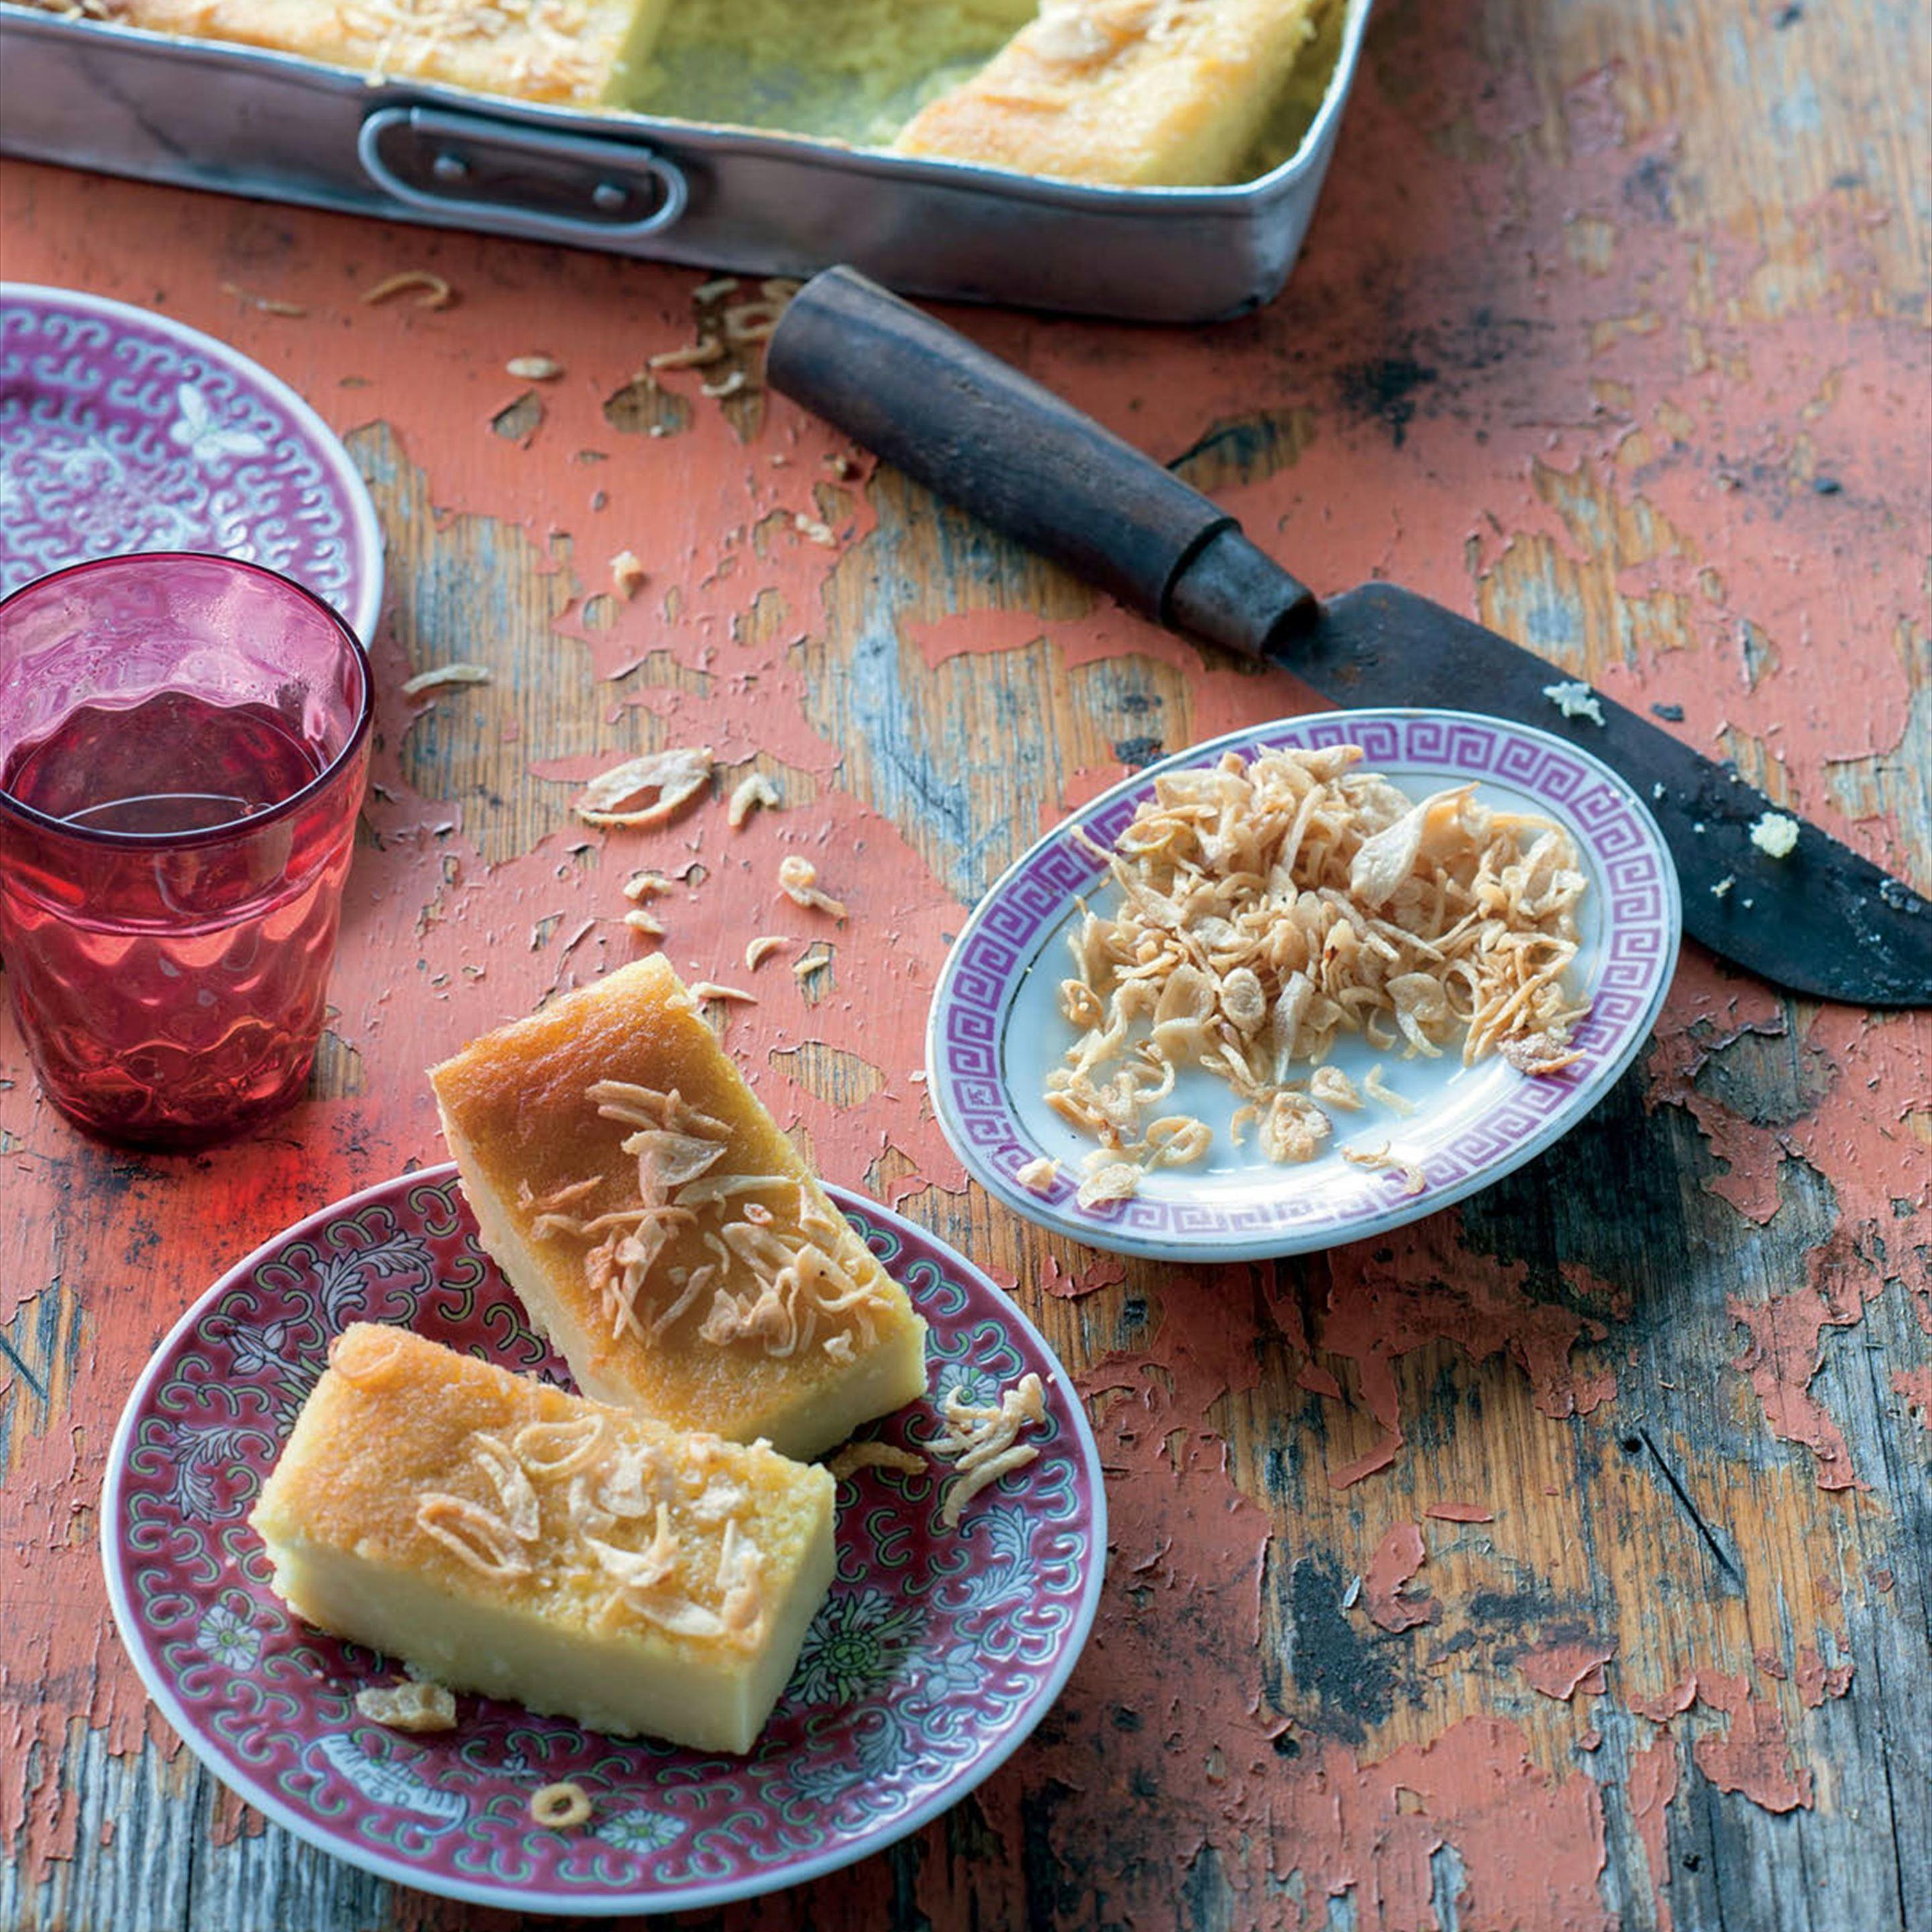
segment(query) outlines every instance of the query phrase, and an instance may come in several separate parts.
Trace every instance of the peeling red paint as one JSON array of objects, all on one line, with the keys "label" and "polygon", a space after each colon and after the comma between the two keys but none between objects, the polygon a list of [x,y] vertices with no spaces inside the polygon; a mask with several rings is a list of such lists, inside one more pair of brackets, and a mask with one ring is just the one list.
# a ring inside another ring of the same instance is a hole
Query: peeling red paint
[{"label": "peeling red paint", "polygon": [[1425,1517],[1443,1521],[1468,1524],[1479,1524],[1494,1522],[1497,1512],[1486,1506],[1472,1502],[1443,1501],[1427,1506],[1424,1511]]},{"label": "peeling red paint", "polygon": [[1384,1631],[1397,1632],[1438,1620],[1442,1605],[1432,1595],[1408,1594],[1405,1587],[1428,1559],[1420,1524],[1403,1522],[1395,1526],[1384,1536],[1372,1556],[1364,1575],[1364,1599],[1370,1620]]},{"label": "peeling red paint", "polygon": [[1632,1714],[1660,1724],[1667,1724],[1671,1719],[1690,1708],[1698,1695],[1698,1678],[1694,1673],[1671,1688],[1654,1696],[1629,1692],[1626,1700]]},{"label": "peeling red paint", "polygon": [[1656,1898],[1658,1932],[1671,1932],[1674,1922],[1668,1894],[1672,1878],[1667,1843],[1668,1810],[1678,1791],[1680,1774],[1679,1749],[1676,1739],[1666,1731],[1630,1754],[1627,1797],[1634,1823],[1642,1845]]},{"label": "peeling red paint", "polygon": [[1816,1459],[1818,1485],[1826,1490],[1868,1488],[1853,1469],[1841,1430],[1809,1389],[1820,1364],[1820,1340],[1826,1328],[1852,1326],[1863,1316],[1865,1303],[1884,1288],[1886,1276],[1855,1235],[1843,1228],[1809,1258],[1808,1286],[1754,1306],[1734,1296],[1726,1304],[1731,1316],[1744,1328],[1748,1340],[1738,1362],[1762,1402],[1772,1431],[1781,1439],[1809,1448]]},{"label": "peeling red paint", "polygon": [[1102,1289],[1118,1286],[1126,1279],[1126,1264],[1116,1257],[1102,1256],[1076,1272],[1065,1268],[1057,1256],[1048,1254],[1038,1277],[1039,1285],[1046,1293],[1065,1300],[1081,1300]]},{"label": "peeling red paint", "polygon": [[1648,1061],[1645,1103],[1649,1111],[1664,1104],[1684,1107],[1691,1114],[1725,1170],[1703,1184],[1708,1190],[1727,1200],[1742,1216],[1760,1226],[1769,1221],[1780,1205],[1778,1169],[1786,1156],[1786,1146],[1779,1137],[1744,1120],[1696,1086],[1695,1081],[1712,1058],[1748,1034],[1780,1038],[1788,1031],[1785,1009],[1772,990],[1755,981],[1738,980],[1702,952],[1692,952],[1682,962]]},{"label": "peeling red paint", "polygon": [[1775,1705],[1754,1696],[1743,1677],[1709,1672],[1699,1673],[1699,1701],[1731,1717],[1728,1731],[1700,1736],[1692,1746],[1693,1761],[1720,1792],[1740,1793],[1767,1811],[1783,1813],[1814,1805],[1814,1780],[1810,1770],[1793,1766],[1784,1718]]},{"label": "peeling red paint", "polygon": [[[1393,1462],[1404,1440],[1393,1366],[1400,1357],[1433,1340],[1454,1340],[1476,1359],[1507,1351],[1529,1374],[1538,1408],[1552,1418],[1588,1413],[1615,1394],[1615,1375],[1607,1369],[1582,1372],[1572,1366],[1570,1352],[1579,1340],[1600,1338],[1604,1325],[1526,1292],[1524,1266],[1474,1261],[1460,1244],[1460,1216],[1451,1210],[1399,1231],[1380,1244],[1357,1244],[1329,1256],[1329,1301],[1314,1342],[1321,1352],[1352,1360],[1358,1369],[1361,1401],[1384,1432],[1374,1448],[1328,1472],[1332,1486],[1345,1488]],[[1574,1275],[1579,1286],[1615,1306],[1619,1298],[1580,1268]]]},{"label": "peeling red paint", "polygon": [[1606,1688],[1604,1668],[1616,1652],[1616,1643],[1591,1640],[1555,1642],[1537,1648],[1516,1658],[1516,1666],[1535,1691],[1555,1700],[1569,1701],[1580,1691],[1587,1695],[1600,1695]]},{"label": "peeling red paint", "polygon": [[1932,1366],[1923,1369],[1894,1370],[1890,1377],[1891,1386],[1904,1400],[1922,1427],[1932,1432]]},{"label": "peeling red paint", "polygon": [[1795,1676],[1802,1704],[1807,1708],[1819,1708],[1828,1698],[1837,1699],[1846,1696],[1850,1688],[1856,1670],[1855,1660],[1847,1658],[1827,1666],[1817,1648],[1807,1644],[1798,1649]]},{"label": "peeling red paint", "polygon": [[1325,1750],[1314,1776],[1302,1780],[1271,1812],[1281,1880],[1298,1870],[1305,1886],[1300,1924],[1311,1928],[1324,1923],[1324,1898],[1352,1893],[1358,1932],[1409,1932],[1433,1923],[1432,1854],[1453,1845],[1468,1876],[1457,1904],[1460,1923],[1474,1927],[1519,1924],[1563,1927],[1565,1932],[1615,1932],[1597,1884],[1604,1859],[1604,1826],[1598,1787],[1584,1771],[1551,1778],[1532,1766],[1519,1728],[1498,1718],[1474,1718],[1450,1726],[1428,1745],[1403,1747],[1376,1762],[1358,1765],[1336,1746]]}]

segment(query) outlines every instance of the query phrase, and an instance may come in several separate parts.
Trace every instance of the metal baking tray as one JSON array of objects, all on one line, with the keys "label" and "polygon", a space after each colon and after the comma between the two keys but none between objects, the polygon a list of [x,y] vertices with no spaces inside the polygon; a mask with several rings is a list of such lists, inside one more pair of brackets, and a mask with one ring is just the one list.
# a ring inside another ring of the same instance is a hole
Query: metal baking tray
[{"label": "metal baking tray", "polygon": [[434,84],[377,80],[301,58],[36,11],[0,2],[0,153],[250,196],[757,274],[803,276],[842,260],[907,293],[1168,322],[1218,320],[1267,302],[1286,281],[1312,214],[1358,60],[1369,0],[1349,0],[1337,64],[1322,108],[1295,154],[1252,183],[1207,189],[1119,189],[1076,185],[962,164],[893,155],[768,132],[717,128],[624,112],[538,106]]}]

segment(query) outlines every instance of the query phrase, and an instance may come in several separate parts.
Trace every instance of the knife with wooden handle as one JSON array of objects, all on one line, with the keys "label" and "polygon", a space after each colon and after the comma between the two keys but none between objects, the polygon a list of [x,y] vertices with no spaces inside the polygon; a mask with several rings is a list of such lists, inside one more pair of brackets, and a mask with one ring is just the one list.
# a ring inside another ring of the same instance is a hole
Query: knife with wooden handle
[{"label": "knife with wooden handle", "polygon": [[1620,772],[1649,802],[1681,874],[1687,931],[1712,950],[1780,986],[1816,997],[1875,1006],[1932,1006],[1932,908],[1920,894],[1807,823],[1786,854],[1775,857],[1752,842],[1752,825],[1776,807],[1730,767],[1696,754],[1655,724],[1598,693],[1601,718],[1565,716],[1547,692],[1564,674],[1533,652],[1416,594],[1378,582],[1322,598],[1245,537],[1234,518],[1076,410],[947,327],[842,266],[816,276],[792,299],[768,345],[767,381],[935,492],[1166,626],[1285,668],[1342,706],[1415,706],[1480,711],[1570,737]]}]

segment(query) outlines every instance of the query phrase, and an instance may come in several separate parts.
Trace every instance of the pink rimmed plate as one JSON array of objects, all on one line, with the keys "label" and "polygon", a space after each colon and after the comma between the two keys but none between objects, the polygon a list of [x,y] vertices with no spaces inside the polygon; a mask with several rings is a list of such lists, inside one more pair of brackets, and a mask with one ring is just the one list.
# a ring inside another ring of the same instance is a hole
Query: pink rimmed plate
[{"label": "pink rimmed plate", "polygon": [[[338,1331],[356,1318],[395,1323],[508,1368],[568,1382],[482,1247],[451,1167],[388,1180],[280,1234],[212,1287],[163,1342],[133,1393],[112,1444],[104,1495],[104,1565],[121,1635],[158,1706],[214,1774],[268,1816],[322,1849],[387,1879],[442,1894],[523,1912],[610,1915],[704,1908],[808,1880],[850,1864],[909,1833],[972,1790],[1021,1744],[1064,1687],[1093,1622],[1105,1564],[1105,1504],[1097,1454],[1078,1394],[1036,1330],[995,1286],[957,1253],[887,1209],[833,1189],[834,1198],[929,1323],[934,1394],[963,1383],[983,1399],[1031,1370],[1047,1385],[1048,1418],[1035,1461],[980,1494],[954,1534],[937,1525],[942,1465],[916,1475],[872,1469],[839,1484],[837,1576],[760,1745],[744,1760],[605,1736],[498,1701],[460,1696],[455,1731],[410,1736],[358,1718],[356,1691],[396,1676],[386,1658],[322,1636],[294,1618],[268,1589],[264,1551],[244,1520]],[[540,1786],[568,1778],[586,1788],[595,1814],[579,1832],[536,1826],[527,1806]],[[919,1402],[862,1432],[918,1450],[939,1433],[933,1408]]]},{"label": "pink rimmed plate", "polygon": [[[1039,842],[991,888],[958,936],[934,992],[926,1038],[928,1088],[943,1132],[974,1177],[1006,1204],[1042,1226],[1113,1252],[1175,1262],[1241,1259],[1310,1251],[1376,1236],[1461,1199],[1533,1158],[1579,1122],[1628,1067],[1653,1028],[1676,964],[1682,920],[1677,878],[1660,831],[1635,791],[1606,766],[1566,740],[1508,721],[1454,712],[1393,710],[1318,713],[1234,732],[1153,764],[1094,800]],[[1082,900],[1104,910],[1116,892],[1091,844],[1108,849],[1164,773],[1210,764],[1222,754],[1354,743],[1364,747],[1363,770],[1380,772],[1414,797],[1474,780],[1480,802],[1555,818],[1573,835],[1590,886],[1580,914],[1582,945],[1571,980],[1594,1003],[1573,1040],[1582,1057],[1560,1075],[1531,1078],[1494,1058],[1465,1068],[1454,1048],[1438,1059],[1405,1059],[1344,1036],[1333,1060],[1359,1083],[1374,1064],[1412,1112],[1375,1106],[1337,1120],[1332,1138],[1316,1160],[1285,1166],[1231,1140],[1237,1097],[1226,1084],[1198,1070],[1182,1074],[1166,1106],[1208,1121],[1215,1140],[1204,1163],[1150,1173],[1132,1199],[1083,1210],[1076,1200],[1082,1160],[1094,1146],[1046,1106],[1043,1082],[1075,1038],[1058,1006],[1058,986],[1072,969],[1065,940]],[[1045,1156],[1060,1164],[1048,1192],[1035,1192],[1018,1178],[1022,1167]],[[1377,1170],[1348,1162],[1342,1150],[1384,1156],[1392,1165]]]},{"label": "pink rimmed plate", "polygon": [[380,615],[383,581],[382,536],[368,489],[344,447],[314,410],[286,384],[226,344],[158,314],[100,297],[58,289],[0,282],[0,596],[74,562],[133,551],[203,551],[253,561],[294,579],[334,607],[367,643]]}]

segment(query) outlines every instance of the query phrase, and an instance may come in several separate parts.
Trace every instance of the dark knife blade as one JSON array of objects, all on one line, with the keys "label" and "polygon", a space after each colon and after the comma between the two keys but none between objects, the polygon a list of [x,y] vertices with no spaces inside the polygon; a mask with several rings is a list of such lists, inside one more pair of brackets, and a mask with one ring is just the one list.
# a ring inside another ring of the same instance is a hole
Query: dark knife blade
[{"label": "dark knife blade", "polygon": [[768,381],[939,494],[1172,628],[1283,665],[1340,706],[1434,706],[1480,712],[1570,736],[1621,773],[1649,804],[1678,868],[1687,931],[1706,946],[1774,982],[1820,997],[1873,1006],[1932,1006],[1932,909],[1917,892],[1802,820],[1796,849],[1776,858],[1752,843],[1750,827],[1774,806],[1735,773],[1600,694],[1592,694],[1604,721],[1566,717],[1546,692],[1566,674],[1528,650],[1417,595],[1375,584],[1322,601],[1244,537],[1233,517],[1012,368],[846,268],[814,277],[788,305],[768,346]]}]

